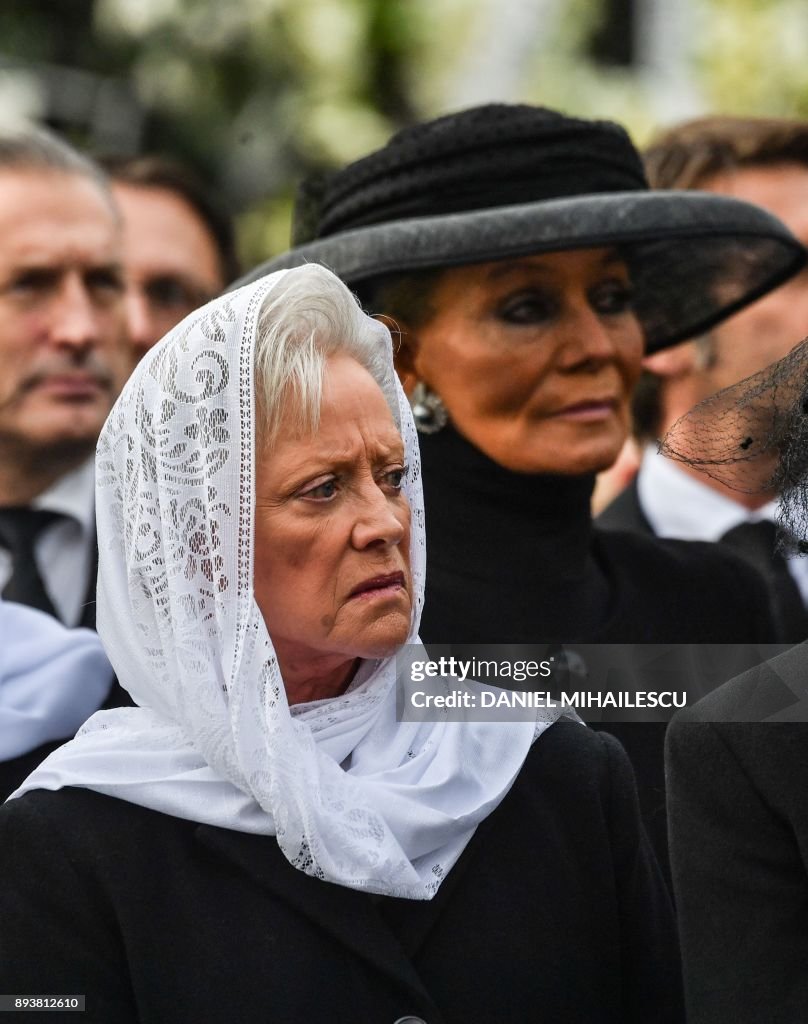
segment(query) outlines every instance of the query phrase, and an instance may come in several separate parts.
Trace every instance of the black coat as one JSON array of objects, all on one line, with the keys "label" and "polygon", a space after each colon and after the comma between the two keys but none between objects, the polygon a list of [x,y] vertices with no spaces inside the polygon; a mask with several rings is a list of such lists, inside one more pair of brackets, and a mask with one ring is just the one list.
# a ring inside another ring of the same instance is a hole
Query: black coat
[{"label": "black coat", "polygon": [[655,532],[646,516],[639,500],[638,486],[636,476],[613,500],[598,516],[596,521],[599,528],[607,530],[616,530],[636,532],[649,536],[655,536]]},{"label": "black coat", "polygon": [[382,1024],[412,1013],[431,1024],[662,1022],[681,1020],[678,958],[669,902],[639,821],[630,767],[616,740],[565,720],[551,727],[535,744],[516,783],[499,808],[481,826],[433,900],[423,902],[374,897],[310,878],[289,865],[272,837],[251,836],[185,821],[83,790],[37,791],[0,808],[0,992],[86,993],[88,1024],[215,1024],[235,1022]]},{"label": "black coat", "polygon": [[[726,684],[692,708],[679,713],[669,728],[667,752],[671,856],[681,934],[690,1024],[800,1024],[808,1019],[808,730],[805,697],[808,686],[808,647],[802,645]],[[797,707],[795,693],[800,695],[803,707]],[[763,721],[773,714],[780,722]]]},{"label": "black coat", "polygon": [[[778,567],[784,564],[781,557],[772,550],[770,556],[761,551],[753,553],[733,545],[733,553],[747,560],[758,572],[771,590],[769,598],[772,616],[777,626],[777,640],[789,643],[801,643],[808,634],[808,613],[804,610],[796,584],[784,573],[785,580],[778,584]],[[638,483],[636,478],[601,512],[596,521],[598,528],[605,531],[628,531],[650,537],[657,537],[639,499]],[[735,638],[739,642],[745,642],[749,639],[746,633],[738,631]],[[718,541],[719,548],[726,549],[728,545]]]},{"label": "black coat", "polygon": [[0,762],[0,801],[4,800],[19,787],[22,783],[49,754],[65,742],[64,739],[46,743],[25,754]]}]

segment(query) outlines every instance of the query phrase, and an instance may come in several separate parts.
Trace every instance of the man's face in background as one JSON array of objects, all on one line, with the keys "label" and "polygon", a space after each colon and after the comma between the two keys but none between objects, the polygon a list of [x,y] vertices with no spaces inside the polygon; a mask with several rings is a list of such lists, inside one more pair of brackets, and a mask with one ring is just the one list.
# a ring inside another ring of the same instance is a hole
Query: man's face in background
[{"label": "man's face in background", "polygon": [[168,188],[113,182],[113,195],[123,215],[127,326],[133,364],[185,316],[221,292],[225,284],[216,242],[205,223],[186,200]]},{"label": "man's face in background", "polygon": [[0,445],[6,451],[89,454],[130,367],[125,342],[120,222],[109,197],[93,179],[79,174],[41,170],[7,169],[0,171],[0,415]]}]

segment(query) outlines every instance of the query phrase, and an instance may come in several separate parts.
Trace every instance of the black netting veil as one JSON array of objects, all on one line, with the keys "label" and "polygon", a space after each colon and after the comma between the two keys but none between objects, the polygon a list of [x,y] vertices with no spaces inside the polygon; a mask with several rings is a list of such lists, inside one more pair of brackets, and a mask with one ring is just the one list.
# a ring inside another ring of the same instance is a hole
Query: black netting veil
[{"label": "black netting veil", "polygon": [[808,553],[808,338],[783,358],[754,375],[706,399],[677,421],[661,442],[660,449],[665,455],[701,471],[717,481],[739,492],[764,496],[780,496],[779,522],[782,547]]},{"label": "black netting veil", "polygon": [[739,234],[735,236],[716,234],[711,236],[643,241],[622,248],[631,273],[635,299],[635,310],[643,326],[649,352],[703,333],[770,290],[774,285],[790,277],[799,261],[794,250],[779,239]]}]

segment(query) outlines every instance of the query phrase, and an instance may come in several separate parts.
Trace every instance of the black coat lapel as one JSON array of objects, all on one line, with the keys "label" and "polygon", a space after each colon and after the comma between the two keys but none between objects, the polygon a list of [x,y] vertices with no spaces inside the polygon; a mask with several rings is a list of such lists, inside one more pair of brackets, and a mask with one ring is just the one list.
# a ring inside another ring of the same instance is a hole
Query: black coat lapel
[{"label": "black coat lapel", "polygon": [[[197,839],[209,849],[235,864],[257,884],[271,891],[275,896],[305,915],[308,920],[325,931],[385,975],[410,998],[415,998],[432,1023],[441,1024],[443,1018],[422,983],[401,944],[379,912],[377,899],[370,895],[316,879],[294,868],[286,859],[274,839],[201,825],[196,830]],[[394,900],[397,904],[411,902]]]},{"label": "black coat lapel", "polygon": [[407,956],[415,960],[421,949],[427,941],[431,930],[452,898],[455,889],[473,860],[473,849],[491,827],[491,819],[496,815],[491,815],[479,825],[466,852],[460,858],[442,882],[436,895],[430,901],[414,901],[391,899],[386,899],[378,906],[383,919],[390,924]]},{"label": "black coat lapel", "polygon": [[636,476],[629,484],[595,519],[595,524],[599,529],[628,531],[641,533],[653,537],[654,531],[644,512],[640,503]]}]

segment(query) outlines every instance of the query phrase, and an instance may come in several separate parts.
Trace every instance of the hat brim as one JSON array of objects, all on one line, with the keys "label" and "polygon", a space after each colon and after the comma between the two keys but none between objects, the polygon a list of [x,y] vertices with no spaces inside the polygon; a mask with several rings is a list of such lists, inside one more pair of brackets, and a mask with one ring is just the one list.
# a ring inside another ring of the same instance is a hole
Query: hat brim
[{"label": "hat brim", "polygon": [[645,330],[649,353],[700,334],[794,275],[806,263],[807,251],[778,219],[757,206],[729,197],[689,191],[634,191],[587,195],[390,222],[356,229],[301,245],[262,264],[238,281],[237,287],[274,271],[313,262],[324,264],[352,288],[381,275],[460,266],[582,248],[620,247],[632,274],[636,310]]}]

